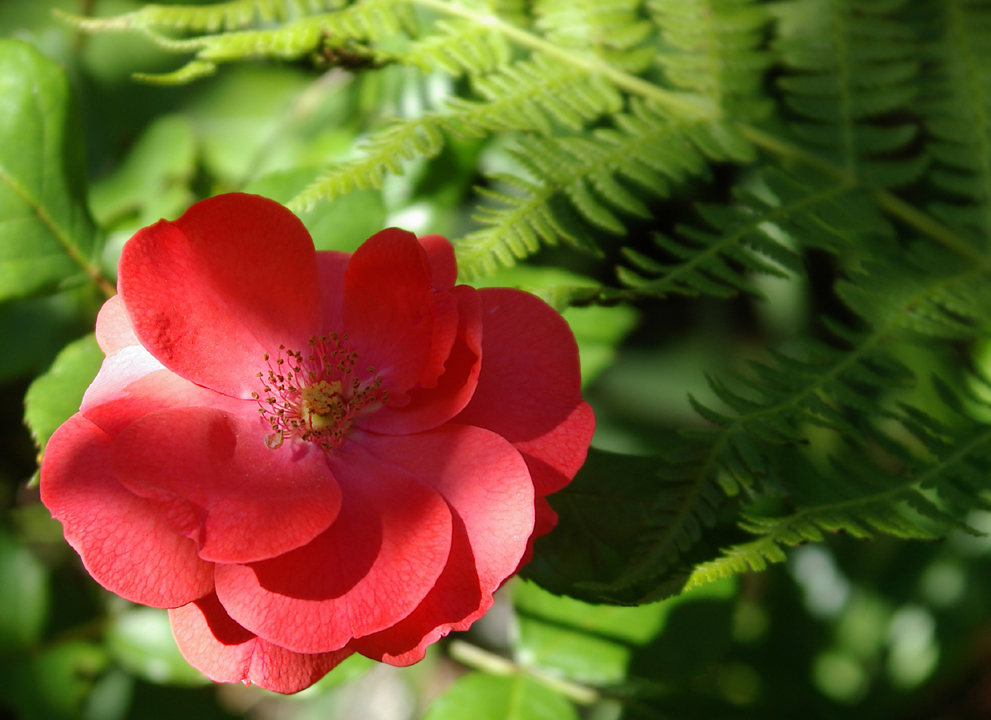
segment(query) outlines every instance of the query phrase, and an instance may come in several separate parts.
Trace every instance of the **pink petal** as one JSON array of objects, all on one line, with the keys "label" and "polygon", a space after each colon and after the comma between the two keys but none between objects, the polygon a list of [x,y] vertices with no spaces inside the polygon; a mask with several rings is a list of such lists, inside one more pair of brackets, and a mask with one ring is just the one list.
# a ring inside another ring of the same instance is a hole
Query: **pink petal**
[{"label": "pink petal", "polygon": [[171,530],[160,518],[154,503],[134,495],[116,480],[111,468],[111,447],[114,439],[77,413],[58,429],[48,443],[41,470],[41,498],[54,517],[62,522],[66,539],[80,555],[89,573],[103,586],[128,600],[157,607],[174,607],[185,604],[210,592],[213,587],[213,565],[199,559],[194,543]]},{"label": "pink petal", "polygon": [[119,285],[125,308],[141,343],[170,370],[196,383],[235,397],[247,397],[255,387],[255,373],[264,369],[263,353],[276,351],[280,343],[299,350],[319,328],[321,310],[317,264],[312,241],[304,226],[291,212],[275,202],[256,196],[235,193],[215,197],[195,204],[176,222],[161,221],[138,232],[125,246],[120,260]]},{"label": "pink petal", "polygon": [[295,653],[261,639],[246,630],[229,617],[215,594],[211,593],[197,601],[169,611],[173,634],[180,650],[190,664],[209,678],[217,682],[239,682],[256,685],[275,692],[291,694],[309,687],[354,652],[346,649],[328,653],[312,654]]},{"label": "pink petal", "polygon": [[321,326],[322,334],[327,335],[332,331],[342,334],[343,330],[343,301],[344,279],[346,269],[351,257],[350,253],[335,251],[322,251],[317,253],[317,258],[321,291],[321,301],[323,309],[323,320]]},{"label": "pink petal", "polygon": [[363,654],[395,664],[409,664],[422,658],[426,646],[453,630],[464,630],[492,604],[492,594],[517,568],[534,527],[534,499],[532,482],[525,463],[517,451],[501,437],[477,427],[446,425],[427,432],[405,437],[376,437],[367,446],[377,455],[400,466],[436,489],[448,502],[457,519],[455,536],[447,567],[430,593],[411,615],[388,629],[353,642],[351,646]]},{"label": "pink petal", "polygon": [[568,325],[558,313],[534,295],[511,289],[490,288],[479,290],[483,307],[483,362],[477,386],[471,402],[453,421],[489,429],[504,437],[520,450],[527,462],[538,494],[547,495],[565,486],[583,464],[594,428],[594,415],[580,394],[580,370],[576,343]]},{"label": "pink petal", "polygon": [[445,364],[458,337],[459,321],[459,302],[455,293],[434,291],[430,296],[433,307],[433,320],[429,354],[423,370],[421,371],[418,383],[419,388],[435,388],[439,378],[445,371]]},{"label": "pink petal", "polygon": [[139,344],[138,340],[118,294],[106,300],[98,315],[96,325],[96,338],[99,346],[108,357],[126,347]]},{"label": "pink petal", "polygon": [[459,286],[449,294],[458,300],[458,310],[459,320],[456,338],[444,363],[445,370],[433,388],[414,388],[408,392],[410,402],[403,407],[397,408],[386,406],[360,420],[361,426],[379,433],[394,434],[410,434],[436,427],[448,421],[465,407],[474,393],[481,365],[482,349],[481,305],[476,291],[468,286]]},{"label": "pink petal", "polygon": [[434,490],[400,468],[376,459],[350,441],[331,454],[331,465],[344,493],[340,515],[331,528],[308,545],[280,557],[249,565],[228,565],[217,568],[217,594],[231,617],[259,636],[296,652],[323,652],[340,649],[352,639],[390,627],[414,610],[434,585],[443,570],[450,551],[452,520],[447,504]]},{"label": "pink petal", "polygon": [[195,541],[201,558],[223,563],[248,562],[273,557],[308,543],[328,528],[337,516],[341,499],[340,490],[327,466],[324,453],[314,444],[289,442],[275,451],[265,447],[263,421],[256,416],[248,420],[213,408],[185,407],[156,411],[133,422],[117,437],[112,456],[114,471],[126,487],[154,503],[169,526]]},{"label": "pink petal", "polygon": [[80,410],[89,420],[115,437],[135,420],[154,411],[174,407],[194,406],[213,407],[237,414],[250,413],[258,406],[254,402],[234,399],[194,384],[166,369],[139,344],[124,348],[114,355],[105,359],[100,371],[84,395]]},{"label": "pink petal", "polygon": [[455,514],[451,549],[447,564],[431,591],[410,615],[384,630],[352,640],[348,647],[370,658],[396,666],[406,667],[422,660],[428,646],[453,630],[465,630],[492,606],[492,593],[483,594],[475,568],[471,545],[463,522]]},{"label": "pink petal", "polygon": [[457,316],[452,307],[440,307],[441,317],[437,316],[430,280],[430,270],[426,255],[411,233],[393,228],[377,233],[362,244],[351,257],[344,279],[343,321],[352,348],[359,354],[358,367],[374,366],[376,375],[383,377],[394,402],[405,402],[404,392],[418,384],[425,373],[435,378],[440,373],[430,365],[432,343],[437,333],[434,322],[443,321],[457,329]]},{"label": "pink petal", "polygon": [[432,273],[432,286],[438,290],[448,290],[454,288],[457,278],[457,268],[455,255],[453,247],[449,241],[441,235],[433,234],[418,237],[418,241],[427,254]]}]

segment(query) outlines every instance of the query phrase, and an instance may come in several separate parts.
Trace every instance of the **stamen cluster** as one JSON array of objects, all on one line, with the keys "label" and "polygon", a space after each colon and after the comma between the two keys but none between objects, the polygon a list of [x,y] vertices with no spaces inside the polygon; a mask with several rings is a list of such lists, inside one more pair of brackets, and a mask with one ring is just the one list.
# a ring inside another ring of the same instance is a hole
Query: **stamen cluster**
[{"label": "stamen cluster", "polygon": [[269,367],[267,374],[259,372],[255,375],[261,380],[263,394],[253,391],[252,396],[259,404],[259,412],[271,426],[272,433],[265,438],[266,445],[273,450],[279,448],[287,437],[318,443],[326,452],[340,447],[358,415],[381,406],[387,399],[389,391],[381,389],[382,378],[374,375],[376,368],[368,366],[368,379],[361,379],[355,370],[358,354],[346,348],[347,336],[331,332],[328,336],[310,337],[308,354],[281,346],[274,361],[267,352],[264,358]]}]

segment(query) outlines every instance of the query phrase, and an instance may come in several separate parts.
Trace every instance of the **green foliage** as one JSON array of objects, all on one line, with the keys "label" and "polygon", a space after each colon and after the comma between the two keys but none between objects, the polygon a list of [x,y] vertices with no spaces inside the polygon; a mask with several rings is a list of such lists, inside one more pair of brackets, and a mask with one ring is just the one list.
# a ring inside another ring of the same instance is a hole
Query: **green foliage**
[{"label": "green foliage", "polygon": [[27,548],[20,545],[7,533],[0,531],[0,614],[0,658],[10,655],[14,651],[30,647],[38,641],[47,616],[49,588],[47,576],[42,565]]},{"label": "green foliage", "polygon": [[0,300],[24,297],[79,283],[99,275],[95,265],[100,249],[95,230],[87,210],[82,141],[74,113],[75,109],[64,72],[57,64],[26,43],[12,40],[0,40],[0,214]]},{"label": "green foliage", "polygon": [[556,718],[562,720],[576,720],[578,716],[574,708],[561,695],[526,674],[505,677],[480,673],[472,673],[463,677],[439,700],[434,704],[426,716],[426,720],[538,720],[544,718]]},{"label": "green foliage", "polygon": [[[991,487],[991,371],[975,348],[987,347],[991,301],[991,5],[980,0],[354,0],[242,0],[208,5],[150,5],[116,17],[64,17],[72,29],[99,35],[127,31],[186,61],[170,73],[132,68],[139,80],[169,85],[199,81],[207,100],[179,101],[117,143],[134,143],[125,158],[106,160],[87,195],[78,129],[63,70],[20,41],[0,41],[0,299],[9,300],[0,327],[22,328],[34,314],[22,299],[77,284],[112,293],[103,273],[115,260],[100,238],[177,214],[196,197],[236,188],[273,197],[299,213],[321,249],[349,250],[381,226],[426,217],[418,229],[452,235],[463,277],[477,285],[510,284],[535,292],[563,312],[575,331],[600,434],[588,460],[571,484],[548,499],[560,518],[556,530],[538,540],[513,596],[517,615],[507,657],[451,653],[478,670],[457,681],[427,713],[429,718],[574,718],[574,703],[597,703],[606,717],[619,701],[677,697],[686,674],[718,663],[718,649],[662,644],[703,624],[713,637],[746,636],[746,623],[684,590],[723,591],[730,578],[794,558],[794,546],[851,538],[885,541],[979,537]],[[102,356],[91,336],[68,346],[27,394],[27,420],[39,448],[76,407]],[[148,683],[186,682],[158,615],[128,610],[114,616],[104,639],[111,661]],[[45,671],[63,679],[80,668],[100,673],[108,658],[84,642],[40,650],[20,672],[24,692],[6,691],[17,709],[41,702]],[[724,705],[704,699],[663,707],[664,716],[726,717],[756,698],[763,676],[745,664],[713,669]],[[633,400],[611,396],[608,367],[640,353],[653,363]],[[28,618],[20,636],[0,611],[1,641],[20,652],[39,639],[44,617]],[[662,363],[693,341],[711,362],[675,373]],[[44,593],[31,559],[0,546],[0,558],[27,564],[25,593]],[[87,679],[54,701],[70,716],[90,687]],[[808,707],[775,690],[768,707]],[[739,608],[765,591],[745,578]],[[689,395],[682,408],[654,401],[664,393]],[[784,331],[765,319],[789,311],[795,321]],[[645,665],[671,687],[635,680]],[[38,362],[4,363],[11,377]],[[628,348],[621,345],[638,318],[644,323]],[[935,543],[913,543],[916,553],[937,553]],[[876,647],[862,664],[880,664]]]},{"label": "green foliage", "polygon": [[56,429],[78,410],[84,393],[96,375],[103,360],[103,353],[98,346],[94,335],[89,335],[66,346],[55,360],[51,368],[33,382],[27,393],[25,400],[26,409],[25,420],[38,447],[43,448]]},{"label": "green foliage", "polygon": [[[456,142],[500,142],[475,211],[477,226],[455,242],[463,276],[477,279],[562,242],[596,257],[619,250],[618,286],[565,282],[544,292],[558,304],[595,305],[678,295],[699,298],[766,297],[764,278],[802,280],[810,250],[835,258],[842,271],[834,290],[849,317],[821,319],[823,330],[783,351],[773,349],[729,381],[711,375],[709,400],[690,399],[707,425],[679,429],[652,444],[656,457],[632,460],[595,453],[574,484],[557,498],[562,525],[527,570],[545,586],[590,599],[637,603],[676,592],[690,576],[693,583],[782,559],[781,546],[821,538],[824,531],[926,537],[958,524],[983,486],[970,480],[981,473],[983,425],[964,410],[948,418],[899,399],[913,394],[914,374],[890,349],[893,343],[968,342],[984,334],[988,261],[978,245],[990,221],[988,105],[983,97],[986,9],[976,3],[926,3],[924,9],[893,0],[806,0],[768,5],[749,0],[535,2],[532,6],[447,3],[440,0],[361,0],[355,3],[241,2],[202,7],[151,6],[114,18],[69,18],[83,31],[138,30],[166,50],[193,55],[188,65],[158,81],[182,82],[243,58],[266,58],[345,66],[361,74],[396,64],[465,79],[454,93],[369,129],[356,150],[318,174],[306,170],[278,183],[279,195],[309,176],[289,205],[312,214],[325,201],[384,187],[388,178],[435,161]],[[739,169],[728,196],[697,204],[696,217],[665,228],[657,209],[728,164]],[[720,516],[740,502],[744,529],[759,539],[732,545],[718,558]],[[928,184],[937,189],[930,216],[888,189]],[[626,466],[624,484],[599,497],[605,477]],[[659,225],[652,246],[630,236],[631,228]],[[816,453],[802,450],[812,432],[823,438]],[[962,396],[951,377],[944,398]]]}]

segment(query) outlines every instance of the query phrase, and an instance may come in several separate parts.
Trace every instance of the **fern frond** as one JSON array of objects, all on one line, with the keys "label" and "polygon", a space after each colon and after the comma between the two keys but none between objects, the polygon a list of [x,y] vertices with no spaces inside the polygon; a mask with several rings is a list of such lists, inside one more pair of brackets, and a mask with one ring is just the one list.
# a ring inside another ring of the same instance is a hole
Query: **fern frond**
[{"label": "fern frond", "polygon": [[437,32],[414,42],[410,49],[399,55],[399,61],[404,64],[417,67],[427,73],[439,68],[456,77],[466,73],[476,76],[491,72],[497,68],[508,64],[511,58],[511,49],[504,35],[485,26],[465,21],[453,22],[438,21],[433,27]]},{"label": "fern frond", "polygon": [[[738,379],[742,392],[714,379],[710,384],[716,395],[734,414],[721,413],[694,402],[697,411],[720,429],[687,435],[686,444],[695,454],[695,464],[674,467],[692,474],[676,476],[689,487],[719,487],[733,495],[745,488],[773,495],[783,490],[810,509],[765,527],[745,522],[744,528],[768,537],[733,550],[713,566],[700,568],[701,577],[714,577],[746,567],[755,568],[780,555],[773,546],[817,539],[816,533],[842,531],[866,538],[878,531],[902,537],[932,537],[932,530],[905,515],[901,507],[905,505],[942,528],[958,526],[956,515],[934,504],[925,494],[932,490],[955,512],[972,505],[973,485],[991,486],[991,430],[968,419],[971,436],[966,438],[923,413],[885,408],[884,400],[895,388],[912,386],[914,374],[885,349],[889,339],[915,334],[928,338],[972,338],[980,334],[982,311],[991,299],[987,279],[991,268],[971,266],[920,243],[898,260],[893,258],[842,285],[838,294],[873,327],[861,333],[830,323],[846,349],[809,341],[803,358],[773,352],[767,361],[751,364],[752,377]],[[828,428],[854,446],[877,445],[906,468],[899,476],[872,465],[862,451],[855,451],[852,462],[838,460],[830,477],[810,481],[811,467],[779,477],[781,448],[801,446],[810,425]],[[638,554],[609,590],[635,586],[665,573],[673,561],[671,537],[645,531]],[[893,419],[928,455],[910,449],[902,439],[878,429],[878,419]],[[684,542],[689,535],[682,530],[674,534]],[[686,512],[699,510],[697,501]]]},{"label": "fern frond", "polygon": [[538,0],[534,5],[533,11],[536,18],[536,27],[543,32],[547,40],[561,47],[573,48],[585,52],[590,50],[611,65],[629,72],[640,72],[650,64],[656,54],[656,48],[642,45],[654,32],[652,24],[638,15],[640,0]]},{"label": "fern frond", "polygon": [[622,105],[622,98],[613,86],[601,78],[590,77],[580,69],[535,54],[531,58],[500,68],[496,72],[472,79],[472,89],[481,101],[451,98],[446,115],[449,129],[459,135],[479,137],[493,130],[534,130],[546,134],[552,134],[555,122],[576,131],[603,114],[618,111]]},{"label": "fern frond", "polygon": [[939,32],[933,51],[934,63],[923,78],[922,102],[926,128],[931,137],[927,147],[937,166],[930,175],[931,182],[949,197],[943,201],[931,204],[930,211],[954,228],[967,231],[978,246],[987,247],[987,238],[991,237],[991,104],[986,89],[991,83],[991,51],[986,40],[991,24],[991,7],[979,2],[955,1],[940,3]]},{"label": "fern frond", "polygon": [[168,30],[199,33],[236,30],[257,23],[284,22],[318,12],[340,8],[347,4],[347,0],[232,0],[234,1],[201,6],[163,5],[147,5],[139,10],[113,17],[101,18],[75,16],[55,10],[58,15],[78,28],[87,31]]},{"label": "fern frond", "polygon": [[437,116],[427,116],[422,118],[395,122],[367,139],[362,148],[362,157],[330,170],[308,186],[286,205],[295,212],[301,212],[310,208],[321,199],[331,199],[358,189],[381,188],[386,171],[400,176],[403,172],[402,162],[419,157],[428,158],[436,156],[441,150],[444,142]]},{"label": "fern frond", "polygon": [[673,259],[668,262],[659,262],[625,248],[623,253],[630,267],[618,267],[618,279],[637,294],[661,297],[669,294],[731,296],[741,292],[759,295],[748,277],[756,273],[787,277],[786,270],[799,275],[804,272],[802,258],[785,242],[789,237],[795,244],[835,252],[854,245],[854,238],[886,237],[893,229],[862,191],[841,182],[811,174],[789,175],[775,169],[765,169],[750,188],[737,190],[734,206],[704,205],[697,209],[710,228],[704,229],[683,225],[676,227],[678,237],[659,235],[654,238],[658,248]]},{"label": "fern frond", "polygon": [[[685,590],[740,572],[764,569],[768,562],[781,562],[786,558],[783,548],[811,541],[822,541],[824,533],[846,532],[858,538],[868,538],[879,532],[903,538],[936,539],[940,533],[954,528],[974,535],[978,533],[927,497],[926,491],[935,491],[948,507],[959,513],[973,507],[976,492],[991,490],[991,427],[971,422],[966,436],[949,438],[942,446],[944,452],[928,465],[913,459],[915,475],[895,477],[874,466],[846,465],[840,470],[857,478],[844,486],[858,488],[858,494],[836,501],[808,506],[784,517],[770,518],[750,517],[740,525],[760,537],[756,540],[724,549],[722,557],[697,566],[685,586]],[[935,421],[916,411],[913,419],[934,428]]]},{"label": "fern frond", "polygon": [[331,199],[356,188],[381,187],[385,172],[402,174],[401,161],[416,157],[429,158],[438,154],[443,146],[443,132],[447,131],[457,136],[481,137],[492,131],[510,129],[550,131],[555,120],[580,125],[618,107],[621,101],[614,89],[606,83],[589,82],[580,71],[536,57],[515,63],[477,81],[478,91],[488,102],[452,100],[446,112],[398,122],[370,136],[361,147],[361,155],[356,159],[333,168],[315,181],[289,204],[292,209],[307,209],[321,199]]},{"label": "fern frond", "polygon": [[707,97],[714,105],[722,108],[726,116],[738,119],[749,119],[764,116],[771,108],[761,96],[763,77],[773,58],[762,48],[764,30],[770,18],[764,7],[751,0],[648,0],[647,6],[666,46],[657,59],[672,84]]},{"label": "fern frond", "polygon": [[613,210],[639,216],[648,215],[648,208],[627,189],[627,184],[657,195],[666,195],[670,182],[682,182],[687,176],[702,173],[708,160],[750,157],[753,148],[727,124],[715,122],[704,123],[672,120],[645,104],[632,103],[631,112],[614,116],[614,129],[598,129],[588,137],[547,138],[525,137],[513,155],[534,179],[511,183],[523,196],[500,192],[488,193],[500,206],[482,206],[476,217],[485,227],[455,242],[465,277],[494,273],[500,263],[508,265],[536,250],[541,242],[554,245],[560,240],[581,247],[594,249],[580,223],[571,230],[577,213],[581,221],[619,235],[626,228]]},{"label": "fern frond", "polygon": [[382,62],[384,56],[354,43],[367,43],[402,31],[415,32],[416,26],[408,0],[363,0],[336,12],[309,16],[271,29],[247,30],[183,39],[170,38],[150,29],[143,29],[144,34],[160,47],[173,52],[195,52],[194,58],[187,66],[174,73],[157,75],[140,74],[138,78],[160,83],[187,81],[209,73],[219,63],[255,58],[297,59],[320,50],[346,49],[354,60],[359,58],[367,62]]},{"label": "fern frond", "polygon": [[791,72],[779,79],[779,84],[786,92],[785,103],[800,119],[791,126],[798,137],[844,171],[866,185],[881,186],[901,185],[915,180],[926,167],[927,158],[922,155],[892,157],[895,152],[903,150],[918,132],[915,123],[896,120],[896,113],[908,109],[918,92],[919,46],[911,29],[897,17],[902,2],[877,0],[803,0],[776,6],[779,22],[778,52]]}]

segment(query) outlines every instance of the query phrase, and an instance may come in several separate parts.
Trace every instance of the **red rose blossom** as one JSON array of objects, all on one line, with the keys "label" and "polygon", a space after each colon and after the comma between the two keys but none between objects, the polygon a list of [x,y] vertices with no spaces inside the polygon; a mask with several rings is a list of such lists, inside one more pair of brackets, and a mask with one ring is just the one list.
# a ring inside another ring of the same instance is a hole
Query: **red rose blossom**
[{"label": "red rose blossom", "polygon": [[354,651],[398,666],[417,662],[429,644],[451,631],[465,629],[491,606],[493,592],[528,558],[532,539],[550,530],[557,518],[543,497],[566,486],[584,460],[594,425],[593,413],[580,396],[577,348],[566,322],[541,300],[517,290],[457,287],[455,257],[446,239],[389,229],[372,236],[355,253],[317,252],[301,221],[277,203],[257,196],[232,193],[197,203],[175,222],[161,221],[138,232],[125,246],[119,266],[119,294],[106,302],[97,321],[97,338],[107,357],[77,412],[50,438],[41,470],[41,495],[94,579],[131,601],[168,609],[175,638],[188,661],[215,681],[246,681],[286,694],[308,687]]}]

